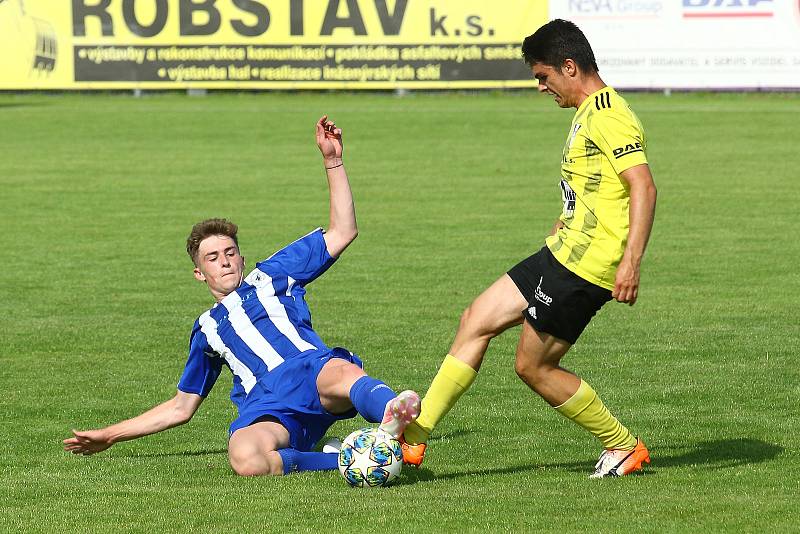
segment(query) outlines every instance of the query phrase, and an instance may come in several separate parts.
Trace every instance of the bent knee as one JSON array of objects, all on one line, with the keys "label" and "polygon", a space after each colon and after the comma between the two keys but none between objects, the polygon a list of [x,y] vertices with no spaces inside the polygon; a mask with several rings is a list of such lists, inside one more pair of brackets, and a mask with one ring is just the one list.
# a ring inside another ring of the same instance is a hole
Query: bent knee
[{"label": "bent knee", "polygon": [[236,474],[240,476],[247,477],[259,476],[269,474],[263,469],[256,465],[250,463],[244,462],[235,462],[231,461],[231,466],[233,470]]},{"label": "bent knee", "polygon": [[346,411],[351,408],[349,396],[350,389],[359,379],[366,375],[365,371],[354,363],[339,359],[330,359],[323,367],[316,379],[317,390],[323,405],[326,409],[337,413]]},{"label": "bent knee", "polygon": [[255,448],[249,447],[239,447],[229,451],[229,462],[233,470],[237,475],[249,477],[253,476],[270,475],[283,475],[283,466],[281,456],[275,451],[261,451]]},{"label": "bent knee", "polygon": [[473,305],[471,305],[463,311],[460,321],[460,327],[461,331],[468,334],[474,338],[481,338],[489,340],[501,333],[492,323],[492,317],[483,313]]},{"label": "bent knee", "polygon": [[532,373],[532,366],[528,362],[524,361],[517,357],[515,361],[514,369],[517,376],[527,383],[528,382],[528,378]]},{"label": "bent knee", "polygon": [[550,366],[544,365],[529,358],[522,357],[518,354],[515,360],[515,371],[518,377],[531,386],[544,382],[548,372],[551,368]]}]

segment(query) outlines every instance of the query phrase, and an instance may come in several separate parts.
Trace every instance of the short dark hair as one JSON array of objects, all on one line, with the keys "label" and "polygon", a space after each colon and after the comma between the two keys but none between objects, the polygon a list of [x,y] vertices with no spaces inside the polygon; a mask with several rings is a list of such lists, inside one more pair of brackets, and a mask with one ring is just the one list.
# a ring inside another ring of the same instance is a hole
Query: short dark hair
[{"label": "short dark hair", "polygon": [[566,59],[572,59],[582,71],[589,73],[599,72],[595,57],[590,44],[582,31],[572,22],[561,19],[554,19],[541,27],[525,39],[522,45],[522,54],[527,64],[531,67],[535,64],[539,63],[560,69]]},{"label": "short dark hair", "polygon": [[215,235],[223,235],[231,238],[238,248],[238,237],[237,239],[238,226],[227,219],[212,218],[199,222],[194,225],[190,234],[187,239],[186,250],[195,265],[197,265],[197,256],[199,247],[201,242],[208,237]]}]

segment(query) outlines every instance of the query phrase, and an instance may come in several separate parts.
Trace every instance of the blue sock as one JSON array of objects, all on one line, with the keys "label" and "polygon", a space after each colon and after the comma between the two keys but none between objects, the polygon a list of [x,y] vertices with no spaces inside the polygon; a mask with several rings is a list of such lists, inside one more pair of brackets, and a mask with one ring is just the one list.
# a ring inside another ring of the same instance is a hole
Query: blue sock
[{"label": "blue sock", "polygon": [[338,468],[338,454],[333,453],[311,452],[302,452],[295,449],[285,448],[277,451],[283,460],[283,467],[284,475],[294,472],[313,471],[334,470]]},{"label": "blue sock", "polygon": [[369,376],[364,376],[357,380],[350,389],[349,396],[355,408],[363,418],[372,423],[379,423],[382,421],[387,403],[397,395],[391,388],[381,381]]}]

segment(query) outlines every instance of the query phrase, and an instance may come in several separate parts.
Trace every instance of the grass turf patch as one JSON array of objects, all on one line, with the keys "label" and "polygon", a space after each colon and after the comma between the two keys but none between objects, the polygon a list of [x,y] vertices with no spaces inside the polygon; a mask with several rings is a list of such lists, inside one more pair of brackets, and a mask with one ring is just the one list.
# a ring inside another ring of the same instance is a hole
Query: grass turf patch
[{"label": "grass turf patch", "polygon": [[[345,158],[353,187],[361,235],[332,270],[308,288],[316,329],[328,344],[346,347],[363,357],[368,371],[397,388],[426,389],[451,342],[462,309],[511,265],[538,249],[559,211],[559,158],[573,112],[531,92],[471,95],[215,94],[199,99],[176,96],[1,95],[0,101],[5,268],[0,273],[6,323],[0,333],[2,478],[0,520],[11,531],[276,530],[303,531],[397,528],[412,531],[491,530],[588,531],[786,531],[796,529],[800,458],[797,451],[798,341],[796,206],[800,200],[794,131],[800,112],[798,95],[628,95],[648,134],[649,158],[660,194],[656,222],[645,260],[640,301],[632,309],[611,302],[597,316],[563,363],[586,379],[627,426],[647,440],[654,462],[642,475],[615,480],[587,480],[600,446],[529,391],[513,374],[516,329],[493,341],[476,384],[438,428],[422,470],[405,469],[396,487],[372,492],[349,489],[335,472],[247,480],[234,475],[226,463],[227,425],[234,416],[225,375],[189,425],[115,447],[93,458],[72,457],[59,449],[70,428],[98,427],[132,416],[172,396],[185,359],[191,322],[212,303],[204,287],[194,281],[183,244],[193,222],[212,215],[233,218],[240,226],[240,243],[250,265],[315,227],[327,225],[327,191],[312,124],[327,112],[345,129]],[[361,420],[338,422],[329,434],[343,436],[363,424]]]}]

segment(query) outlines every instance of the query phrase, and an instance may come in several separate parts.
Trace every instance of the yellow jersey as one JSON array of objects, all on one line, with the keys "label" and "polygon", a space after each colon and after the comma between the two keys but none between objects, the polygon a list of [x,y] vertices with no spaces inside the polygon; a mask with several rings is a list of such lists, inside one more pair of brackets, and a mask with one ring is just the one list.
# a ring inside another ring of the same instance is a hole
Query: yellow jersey
[{"label": "yellow jersey", "polygon": [[584,279],[602,287],[613,290],[617,269],[626,245],[629,227],[629,186],[619,175],[629,168],[646,162],[646,142],[642,125],[625,100],[612,87],[606,87],[588,96],[579,107],[574,117],[563,152],[560,185],[563,203],[563,209],[560,219],[564,226],[546,240],[546,244],[556,259],[568,269]]}]

